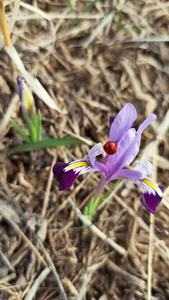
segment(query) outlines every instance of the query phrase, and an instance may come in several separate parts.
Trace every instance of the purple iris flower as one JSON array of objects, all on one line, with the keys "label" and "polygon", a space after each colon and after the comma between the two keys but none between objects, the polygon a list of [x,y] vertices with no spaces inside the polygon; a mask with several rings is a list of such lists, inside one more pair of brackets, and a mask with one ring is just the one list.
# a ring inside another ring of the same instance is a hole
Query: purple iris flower
[{"label": "purple iris flower", "polygon": [[61,191],[71,187],[78,176],[84,173],[92,171],[98,171],[102,173],[101,180],[99,186],[99,191],[100,193],[108,182],[120,178],[125,178],[130,180],[139,186],[143,192],[143,196],[140,200],[144,207],[152,213],[155,214],[156,207],[161,202],[163,187],[160,186],[148,177],[152,170],[152,164],[146,161],[145,166],[140,162],[136,162],[139,165],[140,171],[125,169],[128,165],[130,165],[138,153],[140,147],[141,135],[143,131],[150,123],[156,119],[156,115],[152,114],[140,125],[137,131],[133,126],[137,117],[137,113],[133,105],[128,102],[120,111],[115,118],[110,117],[110,126],[109,141],[115,142],[118,145],[116,153],[112,155],[106,154],[103,162],[99,162],[96,157],[104,153],[102,142],[92,147],[89,153],[89,159],[82,159],[69,163],[57,162],[53,168],[54,177],[59,181],[59,190]]}]

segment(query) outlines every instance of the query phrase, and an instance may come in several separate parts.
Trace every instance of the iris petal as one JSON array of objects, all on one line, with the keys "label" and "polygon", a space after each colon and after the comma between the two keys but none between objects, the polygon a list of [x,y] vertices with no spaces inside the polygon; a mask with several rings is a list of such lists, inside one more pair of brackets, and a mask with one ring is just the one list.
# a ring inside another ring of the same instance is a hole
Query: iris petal
[{"label": "iris petal", "polygon": [[139,133],[137,134],[142,134],[142,133],[147,126],[151,124],[149,123],[151,123],[157,118],[156,115],[152,114],[150,114],[146,120],[140,125],[137,132]]},{"label": "iris petal", "polygon": [[90,149],[89,154],[89,158],[92,165],[93,167],[94,165],[94,164],[96,156],[98,156],[104,153],[104,151],[102,147],[103,147],[103,144],[101,143],[99,143],[97,144]]},{"label": "iris petal", "polygon": [[132,126],[137,117],[137,113],[134,107],[131,103],[127,103],[120,111],[117,115],[115,119],[111,119],[111,125],[109,137],[109,141],[111,141],[118,142],[124,135]]},{"label": "iris petal", "polygon": [[104,162],[109,170],[109,176],[107,179],[111,178],[114,173],[119,170],[125,167],[131,163],[137,154],[139,150],[140,142],[140,135],[137,135],[137,134],[134,128],[132,128],[128,130],[128,131],[119,142],[118,147],[116,154],[109,156],[111,155],[106,155]]},{"label": "iris petal", "polygon": [[158,185],[151,179],[147,177],[145,178],[140,180],[136,180],[135,182],[141,189],[143,193],[144,197],[143,196],[140,200],[144,207],[152,213],[155,214],[156,208],[160,202],[161,202],[162,198],[163,187]]},{"label": "iris petal", "polygon": [[147,210],[153,214],[155,214],[156,209],[159,203],[161,202],[162,198],[163,197],[160,197],[156,192],[155,195],[147,193],[144,193],[144,197],[141,198],[140,201],[142,204]]},{"label": "iris petal", "polygon": [[58,162],[54,165],[53,170],[54,177],[58,180],[59,184],[59,190],[61,191],[70,188],[73,184],[76,178],[84,173],[89,172],[94,170],[94,169],[91,165],[90,161],[87,159],[78,160],[71,163],[68,163]]},{"label": "iris petal", "polygon": [[114,180],[120,178],[124,178],[132,181],[140,179],[141,175],[141,172],[134,170],[123,169],[119,170],[113,174],[113,175],[110,179],[110,180]]},{"label": "iris petal", "polygon": [[147,172],[146,168],[142,163],[141,161],[136,161],[136,162],[139,167],[142,174],[141,179],[145,178],[147,176]]},{"label": "iris petal", "polygon": [[149,161],[145,161],[145,164],[147,172],[147,176],[149,176],[152,172],[153,166]]}]

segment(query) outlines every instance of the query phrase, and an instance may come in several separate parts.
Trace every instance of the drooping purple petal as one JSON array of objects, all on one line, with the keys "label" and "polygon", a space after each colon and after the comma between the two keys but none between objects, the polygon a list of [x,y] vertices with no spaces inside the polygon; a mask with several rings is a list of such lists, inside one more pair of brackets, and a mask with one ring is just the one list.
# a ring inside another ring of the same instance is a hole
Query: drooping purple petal
[{"label": "drooping purple petal", "polygon": [[76,178],[82,174],[88,172],[93,171],[94,169],[91,165],[89,160],[87,159],[81,159],[83,160],[78,160],[71,163],[68,163],[58,162],[54,165],[53,170],[54,177],[58,180],[59,184],[59,191],[62,191],[71,187],[73,184]]},{"label": "drooping purple petal", "polygon": [[145,128],[149,125],[150,125],[151,121],[152,122],[157,118],[156,115],[152,114],[150,114],[146,120],[140,125],[137,132],[141,135]]},{"label": "drooping purple petal", "polygon": [[163,187],[158,185],[158,184],[148,177],[143,178],[145,179],[136,180],[134,181],[141,189],[143,193],[144,197],[143,196],[140,200],[144,207],[150,211],[151,213],[155,214],[156,207],[157,207],[160,202],[162,198]]},{"label": "drooping purple petal", "polygon": [[71,186],[78,175],[76,176],[75,177],[74,173],[72,169],[70,172],[65,173],[63,170],[67,165],[68,167],[68,163],[58,162],[54,165],[53,169],[53,173],[55,178],[58,180],[59,184],[59,191],[61,191],[71,187]]},{"label": "drooping purple petal", "polygon": [[158,186],[162,192],[163,193],[164,192],[165,186],[159,185]]},{"label": "drooping purple petal", "polygon": [[129,103],[127,103],[120,111],[117,115],[115,119],[113,121],[111,125],[109,136],[109,141],[118,142],[123,136],[132,126],[137,117],[137,113],[133,105]]},{"label": "drooping purple petal", "polygon": [[155,214],[156,209],[159,203],[161,202],[162,198],[163,197],[161,197],[156,193],[154,194],[144,193],[144,198],[143,196],[140,200],[142,204],[147,210],[153,214]]}]

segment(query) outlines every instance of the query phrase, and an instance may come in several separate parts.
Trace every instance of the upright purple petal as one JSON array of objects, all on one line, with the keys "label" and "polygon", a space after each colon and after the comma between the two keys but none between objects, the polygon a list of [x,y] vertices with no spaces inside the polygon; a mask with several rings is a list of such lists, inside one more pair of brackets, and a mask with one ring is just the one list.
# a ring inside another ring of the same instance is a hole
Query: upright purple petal
[{"label": "upright purple petal", "polygon": [[98,143],[97,145],[93,146],[89,152],[89,157],[91,165],[94,167],[95,171],[99,171],[105,174],[107,173],[107,168],[105,164],[100,162],[95,159],[96,157],[97,156],[98,156],[104,153],[103,147],[102,143]]},{"label": "upright purple petal", "polygon": [[152,122],[157,118],[156,115],[152,114],[150,114],[146,120],[140,125],[137,132],[139,133],[137,134],[142,134],[142,133],[147,126],[150,125],[151,121]]},{"label": "upright purple petal", "polygon": [[152,164],[150,162],[146,161],[144,164],[140,161],[136,161],[136,162],[139,167],[142,174],[142,179],[148,176],[152,173]]},{"label": "upright purple petal", "polygon": [[145,165],[147,172],[147,176],[149,176],[152,172],[153,166],[149,161],[145,161]]},{"label": "upright purple petal", "polygon": [[109,137],[109,141],[118,142],[123,136],[132,126],[137,117],[137,113],[133,105],[129,103],[127,103],[120,111],[112,123],[110,130]]},{"label": "upright purple petal", "polygon": [[104,162],[104,163],[107,167],[109,169],[109,173],[107,177],[107,180],[112,177],[113,174],[119,170],[129,165],[133,160],[139,151],[140,143],[141,136],[137,134],[134,128],[132,128],[128,130],[128,131],[122,138],[118,144],[118,149],[116,153],[116,154],[109,156],[111,155],[106,155]]},{"label": "upright purple petal", "polygon": [[140,179],[142,179],[146,177],[147,175],[147,171],[145,167],[142,163],[141,161],[136,161],[136,162],[140,169],[142,175],[141,175]]},{"label": "upright purple petal", "polygon": [[89,158],[92,166],[94,166],[96,156],[98,156],[104,153],[104,151],[102,147],[103,147],[102,143],[99,143],[97,144],[90,149],[89,154]]},{"label": "upright purple petal", "polygon": [[[114,121],[116,117],[110,116],[109,119],[109,125],[111,128],[111,126]],[[135,128],[135,123],[134,121],[130,128]]]}]

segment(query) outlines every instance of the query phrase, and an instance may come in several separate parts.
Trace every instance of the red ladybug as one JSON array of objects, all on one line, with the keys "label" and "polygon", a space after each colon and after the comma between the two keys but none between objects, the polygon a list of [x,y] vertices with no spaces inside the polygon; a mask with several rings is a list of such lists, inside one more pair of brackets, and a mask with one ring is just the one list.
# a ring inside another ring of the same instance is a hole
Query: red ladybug
[{"label": "red ladybug", "polygon": [[118,144],[117,143],[112,141],[108,141],[103,147],[104,150],[107,154],[112,155],[116,153]]}]

